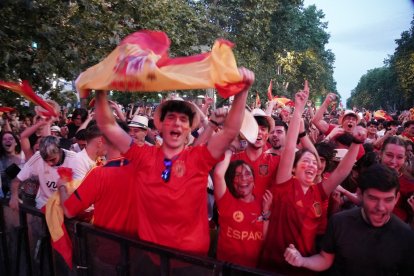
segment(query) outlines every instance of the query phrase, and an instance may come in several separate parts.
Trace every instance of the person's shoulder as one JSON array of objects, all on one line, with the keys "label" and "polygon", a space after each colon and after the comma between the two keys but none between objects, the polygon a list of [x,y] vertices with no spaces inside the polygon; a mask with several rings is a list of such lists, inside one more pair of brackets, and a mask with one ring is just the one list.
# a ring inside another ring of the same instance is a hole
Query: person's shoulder
[{"label": "person's shoulder", "polygon": [[39,151],[35,152],[31,158],[25,163],[25,165],[30,166],[31,166],[39,162],[42,162],[43,160],[41,156]]},{"label": "person's shoulder", "polygon": [[76,158],[78,153],[76,153],[76,152],[64,149],[62,149],[65,153],[66,157],[71,158]]},{"label": "person's shoulder", "polygon": [[352,209],[341,211],[337,213],[334,214],[331,218],[333,222],[344,222],[350,220],[348,219],[356,220],[354,219],[359,219],[362,217],[360,208],[352,208]]}]

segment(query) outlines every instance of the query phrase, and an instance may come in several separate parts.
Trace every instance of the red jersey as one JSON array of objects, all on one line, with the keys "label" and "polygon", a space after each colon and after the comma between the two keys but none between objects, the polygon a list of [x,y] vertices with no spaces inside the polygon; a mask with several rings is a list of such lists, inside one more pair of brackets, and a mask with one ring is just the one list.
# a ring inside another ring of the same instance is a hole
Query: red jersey
[{"label": "red jersey", "polygon": [[217,259],[245,266],[256,267],[262,245],[264,240],[263,233],[263,221],[259,219],[262,210],[261,201],[256,197],[254,201],[249,203],[234,198],[231,193],[227,190],[223,196],[217,203],[219,218],[219,232],[217,250]]},{"label": "red jersey", "polygon": [[414,181],[409,179],[406,176],[402,175],[399,177],[400,191],[400,197],[397,203],[394,208],[393,213],[399,217],[399,218],[405,222],[409,222],[409,220],[412,216],[412,213],[411,208],[407,202],[407,200],[410,196],[414,194]]},{"label": "red jersey", "polygon": [[124,158],[109,160],[105,166],[96,167],[89,171],[78,188],[68,199],[64,204],[70,214],[74,215],[78,214],[93,204],[94,204],[94,211],[93,224],[100,227],[122,234],[132,237],[137,237],[136,231],[137,227],[137,217],[136,208],[134,204],[137,200],[135,185],[131,177],[133,166]]},{"label": "red jersey", "polygon": [[323,201],[327,201],[327,196],[324,191],[321,183],[310,186],[305,195],[299,182],[296,178],[292,178],[286,182],[272,187],[273,198],[272,211],[270,219],[268,233],[260,263],[260,267],[282,273],[304,275],[305,269],[299,269],[289,265],[284,259],[283,255],[285,250],[290,244],[294,244],[303,256],[310,256],[315,254],[315,239],[318,228],[327,214],[323,212]]},{"label": "red jersey", "polygon": [[160,175],[165,169],[163,148],[144,145],[140,147],[133,144],[125,155],[134,166],[134,178],[138,196],[137,206],[139,219],[138,234],[141,239],[188,252],[207,255],[210,241],[207,211],[207,197],[206,190],[209,172],[219,160],[213,158],[205,145],[185,148],[172,162],[171,174],[169,182],[164,182]]},{"label": "red jersey", "polygon": [[242,160],[246,162],[252,169],[254,174],[254,180],[255,184],[253,193],[254,193],[256,197],[261,199],[266,189],[270,189],[273,182],[275,181],[277,168],[280,160],[280,156],[277,156],[263,152],[255,161],[250,160],[245,150],[233,155],[231,159],[232,161],[237,160]]}]

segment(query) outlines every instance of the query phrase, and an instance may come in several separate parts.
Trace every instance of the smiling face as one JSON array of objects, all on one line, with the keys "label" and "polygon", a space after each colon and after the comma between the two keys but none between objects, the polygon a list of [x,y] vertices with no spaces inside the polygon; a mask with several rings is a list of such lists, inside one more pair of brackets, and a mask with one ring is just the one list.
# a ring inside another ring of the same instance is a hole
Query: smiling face
[{"label": "smiling face", "polygon": [[344,117],[342,121],[342,128],[347,132],[352,132],[354,128],[357,124],[357,118],[353,115],[348,115]]},{"label": "smiling face", "polygon": [[130,127],[129,135],[133,138],[134,142],[138,144],[143,144],[145,141],[145,136],[146,136],[148,132],[149,131],[143,128],[134,127]]},{"label": "smiling face", "polygon": [[398,173],[404,164],[406,156],[406,150],[404,146],[390,143],[386,145],[384,149],[381,153],[381,163],[385,165],[390,168],[395,169]]},{"label": "smiling face", "polygon": [[317,161],[315,155],[310,152],[304,152],[300,158],[299,159],[294,169],[294,172],[295,176],[299,181],[302,185],[306,185],[308,186],[312,185],[314,181],[318,171],[318,166]]},{"label": "smiling face", "polygon": [[253,147],[257,149],[263,148],[266,144],[267,140],[269,136],[269,131],[267,127],[259,125],[258,135],[256,140],[254,144],[252,144]]},{"label": "smiling face", "polygon": [[161,131],[163,140],[163,145],[172,149],[176,149],[184,146],[187,138],[191,130],[190,126],[189,117],[183,113],[175,112],[167,112],[163,121],[162,122],[162,127]]},{"label": "smiling face", "polygon": [[285,128],[282,126],[275,126],[271,132],[270,133],[269,137],[269,141],[273,149],[281,149],[285,144],[285,139],[286,135]]},{"label": "smiling face", "polygon": [[15,152],[15,149],[17,144],[15,139],[12,134],[8,133],[7,133],[3,135],[2,140],[2,145],[5,151],[6,152],[10,154]]},{"label": "smiling face", "polygon": [[236,168],[234,177],[233,182],[234,189],[239,198],[246,198],[252,195],[253,190],[254,186],[254,179],[252,171],[250,167],[246,164],[242,164]]},{"label": "smiling face", "polygon": [[399,198],[399,193],[396,193],[396,188],[386,192],[383,192],[377,189],[369,188],[362,193],[363,210],[365,215],[366,220],[374,227],[380,227],[389,221],[392,212]]}]

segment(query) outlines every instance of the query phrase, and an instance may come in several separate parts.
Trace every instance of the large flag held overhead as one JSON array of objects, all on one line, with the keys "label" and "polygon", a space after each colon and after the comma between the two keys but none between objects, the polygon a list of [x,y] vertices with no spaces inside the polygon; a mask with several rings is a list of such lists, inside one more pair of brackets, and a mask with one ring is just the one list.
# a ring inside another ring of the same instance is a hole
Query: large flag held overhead
[{"label": "large flag held overhead", "polygon": [[104,60],[81,73],[76,82],[76,86],[81,98],[86,98],[90,90],[144,91],[148,92],[155,91],[216,88],[221,97],[227,98],[243,90],[246,86],[239,71],[232,50],[233,44],[225,40],[217,40],[214,44],[211,52],[186,57],[170,58],[167,53],[170,46],[170,40],[164,32],[156,31],[140,31],[132,34],[125,38],[116,49],[111,52]]}]

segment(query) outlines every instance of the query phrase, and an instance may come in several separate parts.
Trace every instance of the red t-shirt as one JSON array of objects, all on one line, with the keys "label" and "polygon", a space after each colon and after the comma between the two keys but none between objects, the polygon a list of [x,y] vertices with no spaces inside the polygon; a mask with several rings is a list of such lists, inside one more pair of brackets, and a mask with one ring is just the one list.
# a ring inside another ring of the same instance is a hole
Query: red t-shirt
[{"label": "red t-shirt", "polygon": [[249,203],[244,202],[233,197],[228,188],[223,196],[217,203],[219,218],[219,232],[217,250],[217,259],[245,266],[256,267],[263,241],[263,221],[258,219],[261,215],[262,208],[261,205],[261,200],[256,197],[254,201]]},{"label": "red t-shirt", "polygon": [[233,155],[231,159],[232,161],[237,160],[242,160],[246,162],[253,169],[255,186],[254,187],[254,193],[256,197],[261,199],[266,189],[270,189],[272,184],[276,177],[276,173],[280,159],[280,156],[277,156],[263,152],[255,161],[250,160],[246,152],[247,151],[243,151]]},{"label": "red t-shirt", "polygon": [[132,177],[133,169],[132,164],[123,158],[108,161],[105,166],[97,167],[93,168],[86,176],[78,188],[68,199],[64,204],[70,214],[74,215],[78,214],[89,207],[90,205],[94,204],[94,211],[93,224],[100,227],[122,234],[132,237],[137,237],[136,231],[138,218],[135,204],[137,196],[134,182]]},{"label": "red t-shirt", "polygon": [[[360,143],[357,157],[357,161],[358,160],[365,154],[365,151],[362,143],[361,145]],[[339,125],[329,124],[328,130],[324,133],[326,136],[330,134],[333,129]],[[349,148],[347,147],[346,147],[344,148]]]},{"label": "red t-shirt", "polygon": [[296,178],[292,178],[286,182],[272,187],[273,198],[272,211],[269,223],[268,233],[260,263],[260,267],[282,273],[304,275],[305,270],[296,268],[288,264],[284,259],[283,255],[285,250],[290,244],[294,244],[303,256],[310,256],[315,254],[315,239],[318,228],[326,214],[323,209],[323,201],[327,200],[327,196],[323,190],[321,183],[311,186],[304,195],[301,185]]},{"label": "red t-shirt", "polygon": [[408,212],[411,208],[407,202],[407,200],[414,192],[414,181],[409,179],[406,176],[402,175],[399,177],[400,191],[400,197],[397,203],[394,208],[393,213],[399,217],[399,218],[405,222],[408,222],[410,216],[412,216],[412,212]]},{"label": "red t-shirt", "polygon": [[164,182],[161,177],[162,171],[166,169],[163,162],[164,158],[162,148],[144,145],[140,147],[133,144],[125,155],[134,166],[134,177],[136,186],[138,190],[138,199],[137,204],[139,220],[138,234],[141,239],[188,252],[207,255],[210,242],[207,211],[207,197],[206,190],[209,172],[219,160],[213,158],[205,145],[185,148],[173,162],[169,182]]}]

